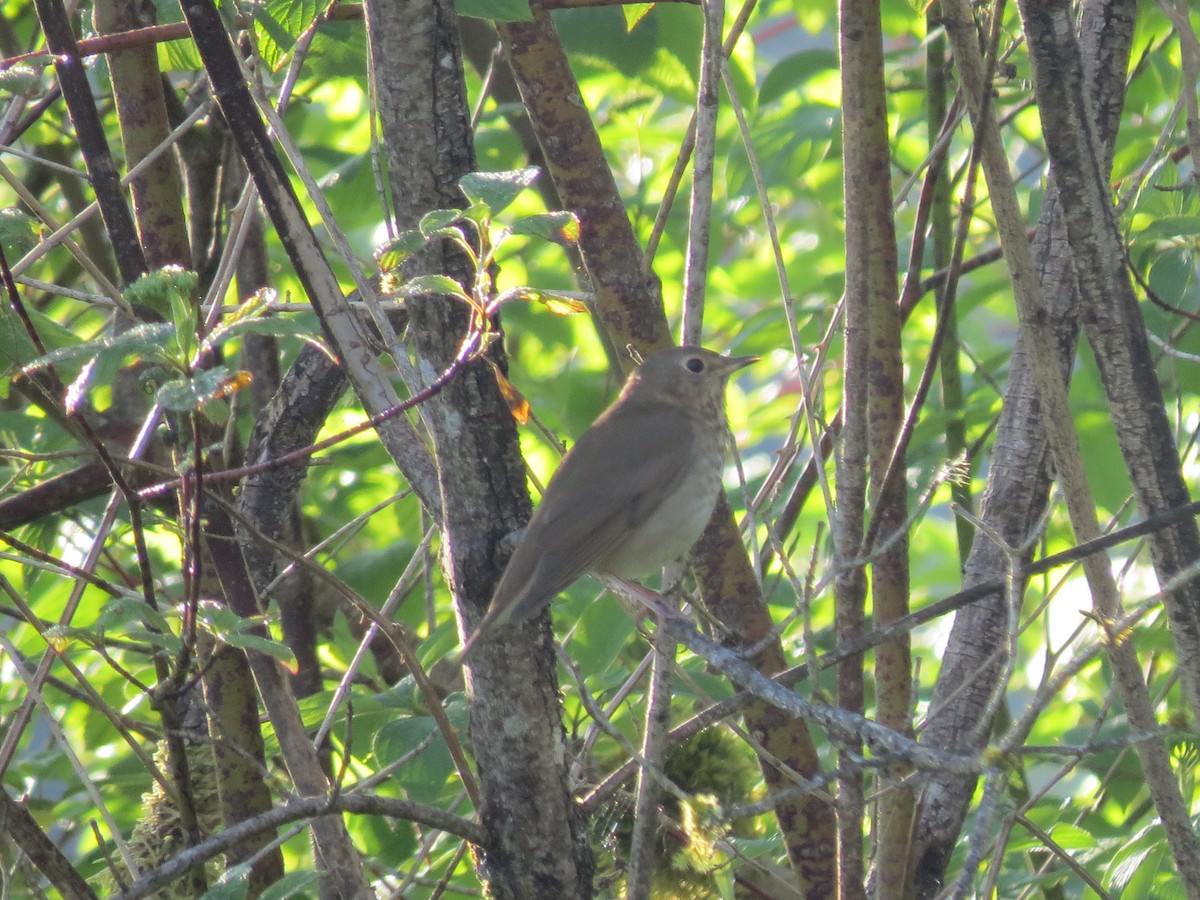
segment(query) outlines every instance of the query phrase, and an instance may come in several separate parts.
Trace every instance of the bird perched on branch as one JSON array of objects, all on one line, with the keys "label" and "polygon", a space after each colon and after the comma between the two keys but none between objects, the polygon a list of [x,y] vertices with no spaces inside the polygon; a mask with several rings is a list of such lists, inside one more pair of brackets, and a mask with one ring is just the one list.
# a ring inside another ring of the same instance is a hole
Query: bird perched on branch
[{"label": "bird perched on branch", "polygon": [[481,637],[500,624],[534,617],[564,589],[588,572],[637,580],[684,556],[706,526],[718,497],[726,452],[725,386],[731,374],[757,360],[758,356],[726,357],[701,347],[676,347],[655,352],[631,372],[616,401],[597,419],[562,460],[500,579],[486,615],[465,645],[463,659]]}]

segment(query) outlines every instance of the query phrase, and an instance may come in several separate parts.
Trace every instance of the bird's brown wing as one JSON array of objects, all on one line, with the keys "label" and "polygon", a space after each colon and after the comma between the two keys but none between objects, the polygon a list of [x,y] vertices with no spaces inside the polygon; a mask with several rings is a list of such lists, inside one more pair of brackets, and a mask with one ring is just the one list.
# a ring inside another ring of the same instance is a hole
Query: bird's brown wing
[{"label": "bird's brown wing", "polygon": [[695,430],[690,416],[674,405],[662,403],[625,404],[618,418],[602,417],[579,440],[560,465],[500,581],[489,613],[504,614],[503,608],[512,604],[511,618],[523,618],[536,613],[546,602],[594,567],[661,498],[673,492],[693,465]]}]

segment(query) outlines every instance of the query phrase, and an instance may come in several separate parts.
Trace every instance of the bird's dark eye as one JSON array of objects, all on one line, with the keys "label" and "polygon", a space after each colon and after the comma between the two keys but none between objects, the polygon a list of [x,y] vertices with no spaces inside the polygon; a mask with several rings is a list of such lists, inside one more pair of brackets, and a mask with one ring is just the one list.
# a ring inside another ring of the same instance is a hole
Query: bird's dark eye
[{"label": "bird's dark eye", "polygon": [[703,360],[698,357],[690,357],[685,364],[687,369],[693,373],[698,374],[704,371],[705,365]]}]

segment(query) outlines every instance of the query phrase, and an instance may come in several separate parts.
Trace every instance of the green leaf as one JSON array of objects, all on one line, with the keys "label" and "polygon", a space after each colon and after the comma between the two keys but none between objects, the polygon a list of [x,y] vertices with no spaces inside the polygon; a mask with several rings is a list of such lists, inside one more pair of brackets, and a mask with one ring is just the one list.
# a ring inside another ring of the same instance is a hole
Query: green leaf
[{"label": "green leaf", "polygon": [[470,303],[472,299],[455,280],[445,275],[431,274],[419,276],[405,283],[397,292],[403,296],[436,295],[443,295],[456,297]]},{"label": "green leaf", "polygon": [[536,236],[552,242],[564,245],[574,245],[578,243],[580,228],[579,218],[573,213],[564,211],[558,211],[537,214],[516,219],[505,231],[509,234],[519,234]]},{"label": "green leaf", "polygon": [[174,326],[174,341],[177,351],[177,357],[180,362],[186,364],[192,360],[198,341],[197,334],[198,312],[197,305],[190,295],[186,296],[176,291],[170,291],[169,296],[171,319]]},{"label": "green leaf", "polygon": [[[203,63],[193,41],[190,37],[162,43],[157,45],[159,65],[164,72],[203,70]],[[180,5],[176,0],[153,0],[156,22],[160,25],[177,23],[185,21]]]},{"label": "green leaf", "polygon": [[217,346],[239,337],[249,334],[278,337],[311,337],[314,331],[311,320],[294,315],[271,315],[254,319],[242,320],[228,327],[214,330],[215,341],[211,336],[208,343]]},{"label": "green leaf", "polygon": [[830,49],[810,49],[787,56],[774,65],[763,79],[758,95],[758,102],[760,107],[780,100],[816,75],[837,70],[837,56],[835,51]]},{"label": "green leaf", "polygon": [[295,672],[297,668],[297,661],[290,648],[278,641],[257,635],[235,632],[230,632],[219,636],[223,642],[233,647],[261,652],[277,660],[291,672]]},{"label": "green leaf", "polygon": [[495,21],[532,21],[532,14],[527,0],[458,0],[456,7],[458,15]]},{"label": "green leaf", "polygon": [[479,172],[469,173],[460,178],[458,183],[465,196],[472,204],[483,203],[489,207],[493,217],[509,206],[518,195],[535,181],[540,171],[535,166],[521,169],[493,172]]},{"label": "green leaf", "polygon": [[454,209],[435,209],[425,214],[419,224],[419,232],[427,239],[432,238],[436,232],[462,219],[462,211]]},{"label": "green leaf", "polygon": [[202,601],[197,612],[197,620],[206,629],[218,637],[223,639],[224,633],[241,631],[250,626],[262,623],[262,617],[248,618],[242,616],[229,607],[217,602],[207,601]]},{"label": "green leaf", "polygon": [[1054,825],[1050,831],[1051,836],[1058,845],[1068,850],[1088,850],[1096,847],[1098,842],[1095,835],[1090,831],[1067,822],[1061,822]]},{"label": "green leaf", "polygon": [[163,385],[159,388],[156,399],[166,410],[174,412],[190,412],[198,410],[212,400],[227,395],[233,383],[233,377],[226,366],[216,366],[211,369],[197,371],[190,377],[172,380]]},{"label": "green leaf", "polygon": [[123,296],[132,304],[142,306],[166,318],[173,316],[173,304],[184,302],[193,307],[198,284],[198,277],[197,273],[175,266],[167,266],[144,275],[123,290]]},{"label": "green leaf", "polygon": [[250,863],[242,863],[230,868],[221,874],[217,881],[201,896],[201,900],[242,900],[248,895],[248,882],[251,869]]},{"label": "green leaf", "polygon": [[142,597],[125,596],[109,597],[104,603],[103,609],[90,628],[98,634],[114,633],[128,634],[132,625],[141,625],[161,633],[170,633],[171,629],[166,618],[160,611],[153,608]]},{"label": "green leaf", "polygon": [[621,10],[624,16],[627,30],[631,32],[647,17],[654,8],[654,3],[629,3],[621,6]]},{"label": "green leaf", "polygon": [[378,265],[383,272],[388,272],[396,268],[406,261],[410,256],[424,247],[428,241],[427,236],[419,229],[410,229],[400,233],[397,237],[378,248],[375,252],[374,256]]},{"label": "green leaf", "polygon": [[[2,303],[0,307],[0,363],[6,367],[34,357],[36,351],[23,323],[9,303]],[[26,312],[44,346],[51,350],[78,345],[78,336],[37,309],[26,307]],[[0,385],[7,387],[7,380],[0,380]]]},{"label": "green leaf", "polygon": [[255,14],[255,31],[258,38],[260,54],[273,70],[278,70],[285,57],[295,44],[298,37],[309,27],[320,11],[322,5],[314,0],[269,0],[264,4],[258,7]]},{"label": "green leaf", "polygon": [[487,228],[491,220],[491,209],[486,203],[480,202],[472,203],[462,211],[462,218],[472,222],[482,231]]},{"label": "green leaf", "polygon": [[336,79],[360,79],[369,65],[366,52],[365,25],[361,20],[325,20],[317,30],[309,53],[305,60],[304,73],[317,84],[328,83]]},{"label": "green leaf", "polygon": [[319,881],[319,873],[311,870],[301,870],[288,873],[265,890],[259,896],[259,900],[288,900],[293,897],[304,896],[305,889],[313,886]]},{"label": "green leaf", "polygon": [[1137,236],[1138,240],[1162,238],[1192,237],[1200,233],[1200,216],[1192,215],[1169,215],[1158,217],[1147,225]]},{"label": "green leaf", "polygon": [[575,292],[542,290],[526,287],[518,287],[505,292],[504,299],[519,299],[542,304],[555,315],[564,316],[588,312],[588,307],[583,299],[585,295]]},{"label": "green leaf", "polygon": [[[454,771],[454,765],[445,743],[432,718],[427,716],[414,716],[396,719],[386,723],[376,732],[371,749],[382,766],[403,759],[404,763],[395,772],[394,779],[409,792],[412,799],[422,802],[436,802]],[[447,704],[448,713],[453,704]]]},{"label": "green leaf", "polygon": [[169,343],[174,332],[173,326],[165,323],[149,323],[137,326],[120,334],[105,336],[55,350],[24,366],[21,371],[27,374],[40,368],[84,358],[96,357],[98,362],[121,361],[133,355],[144,355],[164,359],[163,348]]},{"label": "green leaf", "polygon": [[[42,231],[41,223],[17,207],[9,207],[0,210],[0,243],[11,265],[31,251],[39,241]],[[0,81],[0,90],[4,89],[3,81]]]},{"label": "green leaf", "polygon": [[[812,103],[799,107],[773,107],[761,114],[752,126],[752,133],[765,183],[802,183],[812,169],[828,157],[833,156],[838,135],[840,110],[836,107]],[[727,156],[725,176],[728,193],[732,196],[752,196],[756,193],[753,176],[744,147],[739,142]]]}]

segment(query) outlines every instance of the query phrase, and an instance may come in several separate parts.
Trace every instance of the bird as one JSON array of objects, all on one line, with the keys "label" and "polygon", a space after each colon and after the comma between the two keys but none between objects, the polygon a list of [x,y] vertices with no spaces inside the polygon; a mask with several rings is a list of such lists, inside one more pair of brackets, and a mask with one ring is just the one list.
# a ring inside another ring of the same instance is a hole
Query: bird
[{"label": "bird", "polygon": [[561,462],[500,577],[483,620],[465,644],[460,660],[465,659],[480,638],[502,624],[532,618],[548,606],[558,594],[587,573],[638,580],[685,556],[707,525],[719,494],[726,451],[725,389],[730,375],[760,358],[756,356],[728,357],[695,345],[656,350],[631,371],[617,399],[580,437]]}]

